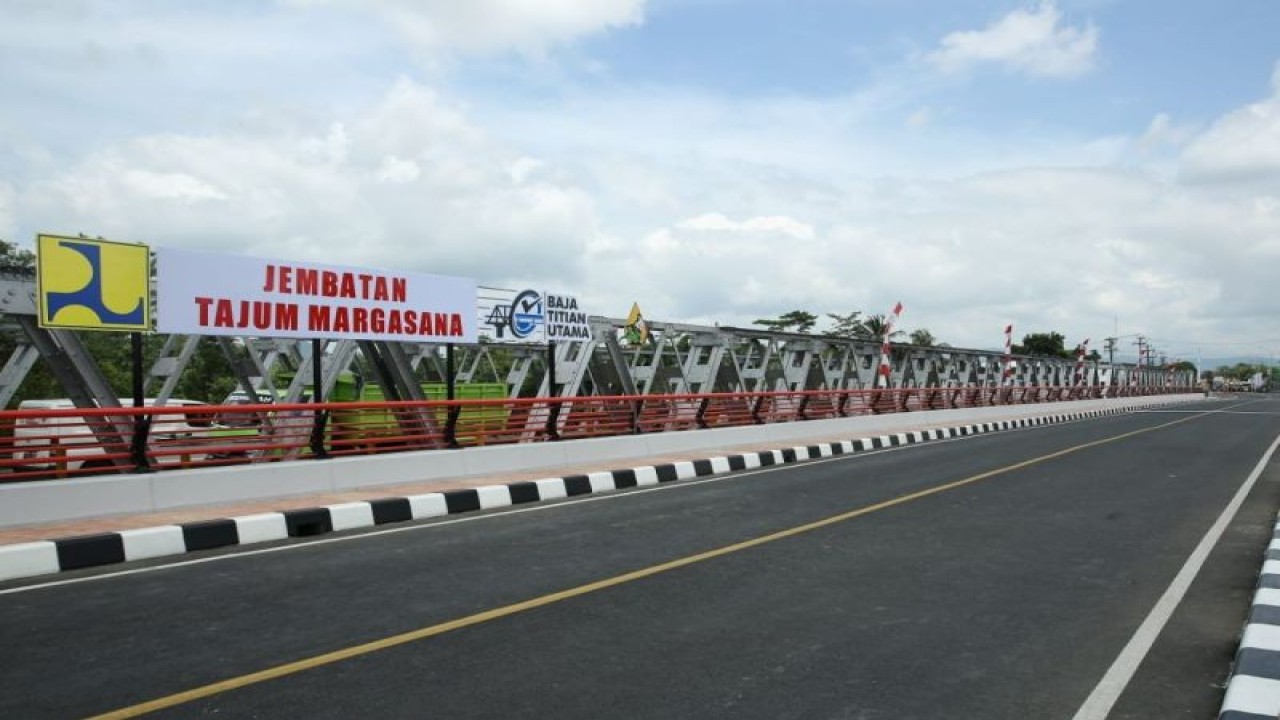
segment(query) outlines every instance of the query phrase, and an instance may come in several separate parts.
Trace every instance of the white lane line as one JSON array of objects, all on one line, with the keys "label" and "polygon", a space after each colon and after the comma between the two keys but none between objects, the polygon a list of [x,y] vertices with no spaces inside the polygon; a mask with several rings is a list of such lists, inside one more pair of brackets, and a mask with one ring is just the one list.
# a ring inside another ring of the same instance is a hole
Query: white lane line
[{"label": "white lane line", "polygon": [[[0,596],[164,571],[184,567],[235,560],[254,556],[294,551],[402,533],[432,530],[465,523],[490,521],[529,513],[555,511],[589,503],[615,501],[656,492],[664,492],[806,467],[864,458],[928,445],[910,445],[835,456],[798,463],[779,464],[736,472],[720,476],[706,476],[658,485],[613,492],[587,494],[556,503],[542,502],[521,507],[513,506],[491,514],[464,514],[424,524],[405,524],[338,537],[292,538],[297,542],[265,548],[250,548],[243,544],[226,546],[218,549],[228,551],[224,554],[199,558],[178,560],[162,564],[71,578],[65,578],[32,584],[0,589]],[[951,443],[991,436],[977,435],[970,438],[956,438],[934,444]],[[51,551],[56,551],[54,543],[48,542]]]},{"label": "white lane line", "polygon": [[1190,586],[1212,550],[1261,475],[1280,443],[1278,435],[1258,463],[1188,558],[1167,589],[1147,616],[1084,703],[1074,715],[1072,720],[1104,720],[1124,690]]},{"label": "white lane line", "polygon": [[[782,464],[780,456],[776,465],[761,467],[756,452],[743,453],[746,469],[723,476],[708,476],[614,493],[584,495],[556,503],[542,502],[521,507],[513,507],[491,514],[448,516],[442,493],[433,493],[408,497],[414,508],[413,517],[415,521],[437,516],[449,518],[426,523],[404,524],[337,537],[294,538],[294,543],[258,549],[245,544],[226,546],[224,554],[181,560],[145,567],[120,570],[70,578],[64,578],[0,589],[0,596],[164,571],[184,567],[230,561],[260,555],[303,550],[332,544],[351,542],[387,535],[440,528],[462,523],[481,522],[533,512],[554,511],[587,503],[601,502],[698,486],[707,483],[729,481],[757,475],[809,466],[857,459],[914,448],[933,447],[983,438],[999,437],[996,433],[961,436],[949,426],[943,429],[951,433],[934,442],[875,449],[867,441],[865,450],[808,461],[802,464]],[[1044,427],[1064,427],[1089,421],[1085,418],[1068,418]],[[563,491],[563,478],[550,478],[536,481],[541,494],[545,492],[544,483],[558,483]],[[1031,426],[1009,431],[1009,434],[1035,432],[1041,426]],[[253,517],[276,516],[282,525],[284,516],[278,512]],[[864,444],[861,440],[847,441],[850,446]],[[238,524],[247,517],[234,518]],[[429,508],[423,504],[430,500],[433,505]],[[543,494],[544,500],[553,498]],[[566,497],[560,493],[556,498]]]}]

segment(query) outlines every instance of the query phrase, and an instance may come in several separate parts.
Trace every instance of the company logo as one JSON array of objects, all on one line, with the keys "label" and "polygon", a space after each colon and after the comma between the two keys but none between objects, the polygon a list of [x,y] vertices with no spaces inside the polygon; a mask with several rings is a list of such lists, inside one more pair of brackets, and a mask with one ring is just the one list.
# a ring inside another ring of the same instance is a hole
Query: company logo
[{"label": "company logo", "polygon": [[496,339],[503,339],[509,329],[511,339],[520,340],[531,339],[540,340],[540,330],[545,325],[546,315],[544,298],[541,292],[534,290],[525,290],[516,294],[509,304],[499,302],[492,307],[484,321],[487,325],[492,326]]},{"label": "company logo", "polygon": [[37,273],[40,327],[49,328],[137,331],[149,329],[150,267],[149,247],[142,245],[42,235],[37,237]]},{"label": "company logo", "polygon": [[530,290],[524,290],[515,297],[510,308],[510,324],[512,335],[517,338],[527,338],[534,334],[544,322],[545,316],[545,310],[542,295],[538,291]]}]

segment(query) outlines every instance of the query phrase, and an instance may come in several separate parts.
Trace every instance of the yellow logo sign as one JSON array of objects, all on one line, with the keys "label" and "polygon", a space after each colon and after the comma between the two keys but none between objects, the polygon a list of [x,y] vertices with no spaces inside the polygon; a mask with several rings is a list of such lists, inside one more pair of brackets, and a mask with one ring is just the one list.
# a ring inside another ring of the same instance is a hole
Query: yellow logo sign
[{"label": "yellow logo sign", "polygon": [[79,238],[39,235],[37,239],[37,270],[39,325],[45,328],[139,331],[150,330],[150,256],[148,246]]}]

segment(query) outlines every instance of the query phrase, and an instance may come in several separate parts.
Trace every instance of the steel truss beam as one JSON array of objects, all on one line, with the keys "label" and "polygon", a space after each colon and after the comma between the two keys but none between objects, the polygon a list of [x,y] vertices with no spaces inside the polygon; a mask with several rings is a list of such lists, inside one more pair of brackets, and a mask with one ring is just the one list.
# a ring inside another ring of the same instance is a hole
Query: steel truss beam
[{"label": "steel truss beam", "polygon": [[[547,347],[493,343],[455,346],[454,382],[505,382],[511,397],[666,394],[871,388],[878,370],[880,347],[878,340],[773,332],[758,329],[650,322],[650,342],[632,347],[620,342],[624,319],[592,316],[593,339],[557,342],[553,349],[555,376],[552,386]],[[1002,380],[1004,354],[1000,351],[893,345],[889,387],[952,389],[1015,387],[1071,387],[1075,397],[1099,397],[1171,385],[1194,386],[1191,372],[1169,373],[1152,367],[1086,362],[1079,371],[1072,359],[1014,356],[1012,377]],[[0,313],[14,320],[23,337],[0,372],[0,400],[9,401],[37,357],[45,361],[69,398],[81,406],[117,406],[121,403],[74,332],[41,330],[35,323],[35,282],[26,279],[0,278]],[[444,345],[343,340],[322,343],[322,394],[328,398],[342,373],[363,367],[366,381],[378,383],[387,399],[422,399],[422,382],[448,382]],[[218,337],[240,388],[250,394],[276,393],[272,378],[279,365],[294,374],[283,400],[296,403],[311,384],[308,341]],[[170,336],[147,376],[148,386],[161,382],[157,397],[168,398],[193,357],[201,337]]]}]

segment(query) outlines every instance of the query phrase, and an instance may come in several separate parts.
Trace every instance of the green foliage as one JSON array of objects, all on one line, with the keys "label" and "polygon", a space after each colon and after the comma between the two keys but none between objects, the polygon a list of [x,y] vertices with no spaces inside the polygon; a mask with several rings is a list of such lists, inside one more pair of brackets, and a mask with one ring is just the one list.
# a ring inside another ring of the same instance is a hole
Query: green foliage
[{"label": "green foliage", "polygon": [[[180,377],[173,394],[177,397],[213,403],[219,403],[238,386],[231,366],[215,338],[203,337],[200,341],[190,362]],[[149,359],[148,366],[155,361]]]},{"label": "green foliage", "polygon": [[909,335],[909,341],[911,345],[930,347],[937,345],[936,339],[929,330],[923,328],[912,331]]},{"label": "green foliage", "polygon": [[1238,363],[1233,366],[1220,366],[1214,372],[1214,376],[1225,378],[1231,380],[1239,380],[1243,381],[1251,379],[1255,373],[1262,372],[1266,375],[1269,371],[1262,367],[1256,364],[1244,363]]},{"label": "green foliage", "polygon": [[19,248],[16,244],[0,239],[0,273],[13,274],[30,274],[34,272],[36,264],[36,255],[31,251]]},{"label": "green foliage", "polygon": [[1016,354],[1049,357],[1073,358],[1073,354],[1064,347],[1065,337],[1056,331],[1046,333],[1033,333],[1025,335],[1021,344],[1014,344],[1011,351]]},{"label": "green foliage", "polygon": [[[869,339],[878,340],[882,339],[889,328],[889,321],[885,315],[879,314],[869,316],[862,322],[867,333],[864,337]],[[899,330],[894,330],[888,335],[890,340],[901,337],[905,334]]]},{"label": "green foliage", "polygon": [[834,324],[828,334],[838,337],[853,338],[864,338],[869,336],[863,321],[859,318],[861,311],[854,311],[843,315],[836,313],[827,313],[827,317],[833,320]]},{"label": "green foliage", "polygon": [[780,332],[808,333],[815,324],[818,318],[813,313],[796,309],[773,319],[766,318],[753,321],[754,325],[760,325],[771,331]]},{"label": "green foliage", "polygon": [[[132,352],[128,333],[100,332],[81,332],[79,336],[89,354],[97,364],[107,382],[120,397],[129,397],[132,391],[131,358]],[[66,392],[44,362],[37,362],[26,376],[11,403],[15,407],[21,400],[66,397]],[[13,338],[5,338],[0,351],[7,358],[15,346]]]}]

